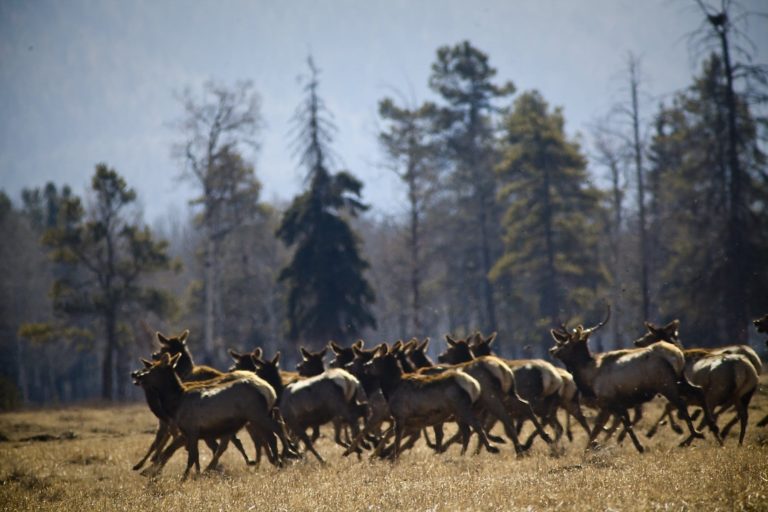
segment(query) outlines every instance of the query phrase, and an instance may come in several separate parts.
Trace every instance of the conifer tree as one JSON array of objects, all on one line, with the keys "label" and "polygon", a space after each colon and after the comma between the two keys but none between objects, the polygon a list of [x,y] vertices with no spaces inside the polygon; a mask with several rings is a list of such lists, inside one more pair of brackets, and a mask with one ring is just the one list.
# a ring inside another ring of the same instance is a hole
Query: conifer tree
[{"label": "conifer tree", "polygon": [[161,312],[168,309],[171,300],[161,291],[145,285],[143,280],[148,274],[169,268],[172,263],[166,252],[166,242],[155,240],[148,227],[142,226],[129,216],[129,208],[136,199],[136,193],[115,170],[99,163],[92,179],[93,204],[87,211],[79,198],[73,195],[61,198],[59,223],[46,231],[43,240],[50,249],[53,260],[74,266],[78,271],[56,276],[52,291],[55,311],[67,317],[89,316],[97,321],[102,332],[95,338],[105,340],[102,364],[102,398],[109,400],[113,398],[113,385],[115,362],[122,322],[132,307]]},{"label": "conifer tree", "polygon": [[376,298],[364,275],[369,264],[361,257],[358,239],[349,224],[349,217],[355,217],[368,208],[359,200],[363,184],[350,173],[343,171],[334,174],[330,170],[333,160],[329,145],[332,140],[333,126],[326,116],[324,104],[318,94],[318,71],[309,58],[310,77],[305,87],[306,99],[298,108],[294,118],[297,129],[296,143],[300,164],[307,169],[306,180],[309,189],[295,198],[283,217],[277,235],[287,246],[296,248],[291,260],[277,278],[288,286],[288,300],[287,309],[290,339],[318,347],[331,339],[345,343],[367,326],[376,327],[376,322],[369,308]]},{"label": "conifer tree", "polygon": [[507,206],[503,219],[505,250],[495,265],[491,276],[496,279],[509,276],[515,294],[524,310],[520,312],[526,323],[521,329],[528,329],[529,339],[550,342],[539,334],[544,326],[557,324],[560,319],[602,307],[596,301],[596,288],[604,277],[596,252],[599,212],[600,193],[588,183],[585,159],[576,143],[565,139],[563,114],[559,108],[551,111],[539,92],[525,92],[515,101],[513,110],[504,121],[503,158],[497,169],[502,182],[500,196]]}]

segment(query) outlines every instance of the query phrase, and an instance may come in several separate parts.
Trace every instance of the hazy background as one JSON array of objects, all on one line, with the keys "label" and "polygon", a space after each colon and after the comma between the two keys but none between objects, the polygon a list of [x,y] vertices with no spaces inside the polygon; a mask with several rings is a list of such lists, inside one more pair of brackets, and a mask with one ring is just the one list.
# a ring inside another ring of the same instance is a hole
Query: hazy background
[{"label": "hazy background", "polygon": [[[334,148],[345,165],[365,183],[364,196],[377,212],[400,213],[404,197],[394,176],[381,168],[382,155],[377,143],[377,100],[398,90],[416,103],[431,98],[426,81],[437,47],[467,39],[490,56],[500,81],[513,80],[520,91],[536,87],[551,104],[564,106],[568,133],[583,132],[596,114],[606,112],[622,92],[626,52],[635,51],[642,59],[648,113],[666,95],[685,86],[696,67],[684,35],[700,25],[701,14],[692,2],[680,1],[439,1],[260,1],[68,2],[6,0],[0,4],[0,186],[13,198],[24,187],[40,186],[49,180],[70,184],[78,195],[84,191],[97,161],[108,161],[137,189],[150,224],[172,207],[184,210],[192,192],[175,182],[180,166],[171,156],[171,143],[180,137],[169,125],[182,111],[173,94],[188,86],[195,92],[207,78],[228,84],[239,79],[251,79],[261,96],[264,125],[256,173],[265,186],[265,200],[290,199],[300,188],[300,174],[289,147],[289,120],[302,95],[296,76],[305,72],[305,57],[311,52],[322,71],[320,91],[339,128]],[[768,50],[768,24],[757,20],[749,27],[757,61],[765,61]],[[740,2],[747,11],[765,7],[764,1]]]}]

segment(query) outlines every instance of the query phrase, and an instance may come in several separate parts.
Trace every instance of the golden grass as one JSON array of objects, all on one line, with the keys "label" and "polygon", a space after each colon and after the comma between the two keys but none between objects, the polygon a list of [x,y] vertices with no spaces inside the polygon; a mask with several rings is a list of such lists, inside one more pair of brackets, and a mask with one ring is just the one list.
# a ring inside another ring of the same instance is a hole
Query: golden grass
[{"label": "golden grass", "polygon": [[[11,440],[0,444],[0,509],[73,511],[110,510],[426,510],[768,510],[768,429],[753,425],[768,412],[768,398],[763,385],[751,408],[750,426],[744,447],[738,447],[733,432],[722,449],[711,439],[697,440],[691,449],[676,448],[679,437],[665,427],[652,439],[640,438],[649,450],[640,456],[627,440],[619,447],[613,439],[598,451],[584,454],[585,435],[577,429],[574,443],[563,442],[564,454],[556,457],[538,440],[530,456],[518,459],[505,444],[500,455],[459,456],[457,446],[444,455],[433,455],[421,442],[396,463],[340,458],[341,448],[334,446],[326,434],[316,445],[330,463],[323,468],[312,457],[279,471],[265,462],[258,468],[247,468],[237,452],[231,448],[223,458],[224,471],[180,481],[186,454],[178,453],[157,480],[148,480],[130,469],[150,443],[156,422],[144,404],[109,407],[72,407],[0,415],[0,432]],[[39,434],[59,435],[73,431],[76,438],[46,441],[18,441]],[[657,403],[647,408],[640,432],[644,432],[659,410]],[[208,461],[211,453],[201,445],[202,464]],[[253,450],[243,434],[247,449]]]}]

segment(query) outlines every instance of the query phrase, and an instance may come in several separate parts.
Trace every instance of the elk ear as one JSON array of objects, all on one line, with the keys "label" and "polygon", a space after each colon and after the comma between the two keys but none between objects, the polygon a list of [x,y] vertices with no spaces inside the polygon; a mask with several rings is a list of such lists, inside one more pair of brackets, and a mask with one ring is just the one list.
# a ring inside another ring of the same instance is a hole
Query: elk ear
[{"label": "elk ear", "polygon": [[143,364],[145,368],[148,368],[152,366],[153,364],[152,362],[147,360],[143,358],[140,358],[140,360]]},{"label": "elk ear", "polygon": [[252,351],[251,356],[257,359],[261,359],[263,354],[262,348],[261,347],[257,347]]},{"label": "elk ear", "polygon": [[169,339],[163,335],[163,334],[158,331],[157,330],[156,335],[157,339],[161,344],[166,345],[169,343]]},{"label": "elk ear", "polygon": [[648,332],[653,333],[656,331],[655,327],[651,322],[647,321],[645,321],[644,324]]},{"label": "elk ear", "polygon": [[403,344],[402,340],[399,340],[393,344],[392,349],[393,353],[395,351],[400,351],[402,348]]},{"label": "elk ear", "polygon": [[445,337],[446,341],[449,346],[456,346],[457,342],[455,339],[448,334],[446,334]]},{"label": "elk ear", "polygon": [[271,362],[274,366],[276,366],[280,363],[279,362],[281,356],[280,351],[277,351]]},{"label": "elk ear", "polygon": [[374,356],[375,357],[380,357],[386,355],[389,351],[389,350],[385,344],[381,344],[375,349]]},{"label": "elk ear", "polygon": [[311,356],[310,352],[308,352],[303,346],[301,347],[300,348],[300,352],[303,358],[305,359],[309,359]]},{"label": "elk ear", "polygon": [[179,336],[179,340],[180,342],[185,344],[190,332],[189,331],[188,329],[187,329],[183,331],[183,333]]},{"label": "elk ear", "polygon": [[364,341],[362,339],[358,339],[352,346],[353,350],[355,348],[362,349],[364,345]]},{"label": "elk ear", "polygon": [[170,366],[175,369],[180,359],[182,353],[178,353],[176,354],[170,358]]},{"label": "elk ear", "polygon": [[161,354],[161,356],[160,361],[162,366],[169,366],[170,364],[171,359],[170,355],[166,352],[165,352]]},{"label": "elk ear", "polygon": [[418,348],[422,351],[426,351],[428,348],[430,342],[430,338],[428,336],[427,339],[426,337]]},{"label": "elk ear", "polygon": [[667,324],[665,327],[666,330],[679,330],[680,321],[679,319],[675,319]]},{"label": "elk ear", "polygon": [[343,349],[342,347],[338,345],[335,341],[331,340],[330,339],[329,344],[329,345],[332,350],[335,354],[339,354],[342,353]]},{"label": "elk ear", "polygon": [[486,344],[490,345],[493,344],[496,338],[498,333],[497,332],[493,332],[489,337],[484,340]]},{"label": "elk ear", "polygon": [[241,360],[244,356],[244,355],[230,348],[228,351],[229,355],[233,358],[233,360],[237,361]]},{"label": "elk ear", "polygon": [[364,352],[364,351],[355,344],[355,345],[352,346],[352,349],[354,353],[356,356],[360,356],[365,353]]},{"label": "elk ear", "polygon": [[248,354],[251,359],[254,365],[257,369],[262,369],[264,364],[260,359],[255,357],[253,354]]},{"label": "elk ear", "polygon": [[320,358],[322,358],[326,355],[328,347],[326,346],[318,354]]}]

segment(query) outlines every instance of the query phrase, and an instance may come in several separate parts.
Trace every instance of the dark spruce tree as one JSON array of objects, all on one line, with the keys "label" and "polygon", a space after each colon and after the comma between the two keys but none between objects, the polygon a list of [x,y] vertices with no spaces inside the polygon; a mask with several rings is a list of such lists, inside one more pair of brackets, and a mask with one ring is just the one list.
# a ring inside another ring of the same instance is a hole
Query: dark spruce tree
[{"label": "dark spruce tree", "polygon": [[333,159],[329,146],[334,128],[318,95],[318,72],[310,57],[309,62],[310,74],[305,88],[306,99],[298,108],[294,117],[297,132],[296,147],[301,165],[307,169],[306,181],[308,188],[304,193],[296,197],[286,212],[276,234],[289,247],[295,247],[295,251],[289,264],[280,273],[278,279],[287,285],[289,336],[292,340],[317,347],[331,339],[346,343],[366,327],[376,327],[376,322],[369,308],[376,298],[364,275],[369,264],[361,257],[357,237],[349,225],[348,217],[355,217],[368,208],[360,200],[362,183],[348,172],[331,173],[330,169]]}]

